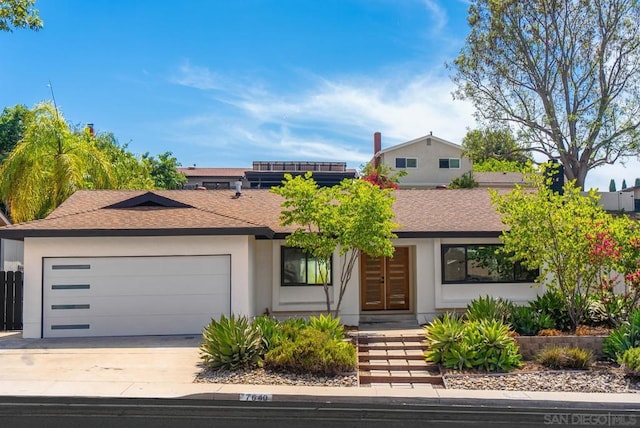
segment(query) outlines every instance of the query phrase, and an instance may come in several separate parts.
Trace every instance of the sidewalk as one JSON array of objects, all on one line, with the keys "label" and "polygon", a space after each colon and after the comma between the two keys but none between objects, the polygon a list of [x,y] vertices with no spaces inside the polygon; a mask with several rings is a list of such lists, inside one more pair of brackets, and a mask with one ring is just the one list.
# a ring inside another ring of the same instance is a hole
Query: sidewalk
[{"label": "sidewalk", "polygon": [[322,387],[267,385],[248,385],[193,383],[196,374],[201,370],[198,352],[199,336],[173,336],[65,339],[22,339],[19,333],[10,334],[2,333],[0,337],[0,396],[28,396],[146,398],[190,398],[214,400],[252,400],[310,402],[434,404],[505,406],[628,409],[640,408],[640,394],[568,393],[454,390],[425,388],[409,389],[382,387]]}]

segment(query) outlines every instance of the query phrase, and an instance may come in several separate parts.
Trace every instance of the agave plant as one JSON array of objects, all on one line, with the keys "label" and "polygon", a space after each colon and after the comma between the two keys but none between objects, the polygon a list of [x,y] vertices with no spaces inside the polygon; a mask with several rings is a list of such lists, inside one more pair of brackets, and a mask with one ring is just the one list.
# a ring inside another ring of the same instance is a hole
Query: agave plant
[{"label": "agave plant", "polygon": [[488,371],[507,371],[520,366],[522,358],[518,347],[510,333],[509,326],[497,320],[482,320],[473,328],[476,332],[478,340],[477,345],[477,354],[478,366],[483,368]]},{"label": "agave plant", "polygon": [[608,337],[603,341],[603,353],[612,360],[616,361],[629,349],[637,347],[640,347],[640,310],[637,310],[631,314],[628,321],[612,331]]},{"label": "agave plant", "polygon": [[451,348],[455,346],[461,342],[464,334],[464,323],[454,314],[445,313],[442,317],[434,319],[429,325],[424,328],[425,334],[425,341],[429,348],[425,353],[425,357],[427,361],[439,363],[444,363],[446,355],[450,352]]},{"label": "agave plant", "polygon": [[335,318],[330,314],[325,315],[321,314],[317,317],[311,316],[309,320],[309,327],[316,329],[316,330],[328,333],[331,337],[340,340],[344,338],[344,327],[340,323],[340,318]]},{"label": "agave plant", "polygon": [[466,316],[470,321],[491,320],[497,320],[503,322],[508,322],[514,307],[513,303],[508,300],[487,295],[484,297],[479,297],[475,299],[467,305]]},{"label": "agave plant", "polygon": [[236,318],[233,314],[229,319],[222,315],[218,321],[212,319],[209,325],[205,327],[202,334],[203,341],[200,346],[201,357],[207,366],[214,369],[232,370],[249,366],[260,363],[263,350],[262,335],[259,327],[250,323],[246,316]]},{"label": "agave plant", "polygon": [[262,337],[263,350],[261,356],[263,355],[277,345],[282,338],[282,335],[280,329],[280,325],[277,319],[266,315],[256,317],[253,321],[253,325],[259,329]]}]

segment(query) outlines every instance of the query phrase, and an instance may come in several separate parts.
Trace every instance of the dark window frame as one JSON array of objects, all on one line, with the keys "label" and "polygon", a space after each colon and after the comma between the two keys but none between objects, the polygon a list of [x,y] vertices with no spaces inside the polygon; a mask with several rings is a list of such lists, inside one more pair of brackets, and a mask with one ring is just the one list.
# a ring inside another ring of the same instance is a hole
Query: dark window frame
[{"label": "dark window frame", "polygon": [[[414,169],[418,168],[418,162],[417,158],[399,157],[395,158],[395,168],[408,169]],[[409,161],[413,161],[415,165],[413,166],[409,166]],[[399,161],[403,161],[399,163]]]},{"label": "dark window frame", "polygon": [[[283,246],[281,246],[280,259],[280,285],[283,287],[304,287],[323,286],[323,283],[309,283],[309,271],[305,269],[305,277],[306,282],[297,282],[285,281],[286,270],[285,267],[285,263],[287,259],[285,256],[285,252],[290,251],[296,251],[301,252],[305,258],[304,266],[309,266],[309,259],[314,259],[314,257],[304,253],[300,248]],[[332,287],[333,283],[332,281],[333,275],[333,257],[329,258],[328,277],[327,285]]]},{"label": "dark window frame", "polygon": [[[442,169],[461,169],[461,158],[439,158],[439,168]],[[458,166],[456,167],[452,167],[451,165],[451,161],[454,160],[458,162]]]},{"label": "dark window frame", "polygon": [[[526,284],[535,283],[535,278],[539,277],[539,271],[530,271],[525,268],[518,262],[512,263],[511,270],[511,279],[498,279],[494,280],[488,279],[472,279],[468,273],[469,259],[468,255],[470,248],[498,247],[502,247],[502,244],[441,244],[441,278],[442,284],[500,284],[521,283]],[[463,263],[464,269],[464,279],[446,279],[447,272],[445,255],[450,248],[460,248],[464,246],[464,259]],[[522,274],[522,278],[517,277],[518,273]],[[526,276],[528,272],[530,276]]]}]

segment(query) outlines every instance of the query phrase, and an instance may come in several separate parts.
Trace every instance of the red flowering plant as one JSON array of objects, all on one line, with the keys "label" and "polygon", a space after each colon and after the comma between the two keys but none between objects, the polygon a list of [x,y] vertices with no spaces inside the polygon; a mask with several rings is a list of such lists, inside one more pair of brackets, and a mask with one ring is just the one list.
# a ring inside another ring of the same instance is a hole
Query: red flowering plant
[{"label": "red flowering plant", "polygon": [[405,171],[394,172],[391,168],[383,164],[376,165],[375,167],[371,162],[364,166],[361,172],[361,179],[379,187],[383,189],[398,189],[398,181],[402,176],[407,175]]},{"label": "red flowering plant", "polygon": [[[599,223],[594,223],[592,232],[585,234],[590,246],[589,258],[591,263],[600,268],[600,284],[594,297],[604,308],[607,314],[608,322],[614,326],[627,319],[628,315],[637,307],[640,299],[640,228],[637,223],[625,216],[614,218],[609,224]],[[615,288],[621,277],[624,283],[624,292],[616,293]]]}]

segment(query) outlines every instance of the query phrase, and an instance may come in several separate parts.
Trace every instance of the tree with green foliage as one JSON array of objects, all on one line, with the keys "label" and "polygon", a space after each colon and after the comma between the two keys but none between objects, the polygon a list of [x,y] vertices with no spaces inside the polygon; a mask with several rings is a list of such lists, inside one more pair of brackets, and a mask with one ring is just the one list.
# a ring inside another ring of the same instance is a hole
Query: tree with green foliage
[{"label": "tree with green foliage", "polygon": [[41,103],[32,110],[32,117],[27,121],[25,131],[22,139],[8,157],[0,169],[0,196],[9,209],[13,222],[24,222],[44,217],[59,205],[76,190],[87,188],[111,188],[115,185],[111,166],[106,156],[86,136],[73,132],[54,106],[50,103]]},{"label": "tree with green foliage", "polygon": [[496,160],[516,163],[514,164],[521,165],[523,169],[530,160],[525,147],[520,147],[512,133],[509,129],[476,129],[468,132],[463,139],[462,144],[464,151],[464,155],[472,161],[475,171],[476,165],[480,166],[484,163],[491,160]]},{"label": "tree with green foliage", "polygon": [[181,188],[183,184],[187,182],[186,176],[177,169],[180,165],[180,164],[170,151],[168,151],[157,156],[157,159],[147,153],[144,154],[142,158],[143,162],[147,164],[150,172],[151,178],[153,179],[155,187],[161,189],[169,189],[169,190]]},{"label": "tree with green foliage", "polygon": [[12,32],[14,28],[28,28],[37,32],[43,25],[43,23],[39,16],[38,10],[33,7],[35,4],[35,0],[0,0],[0,31],[5,31]]},{"label": "tree with green foliage", "polygon": [[457,86],[456,97],[471,100],[475,106],[478,121],[493,126],[509,126],[516,129],[532,150],[561,161],[568,180],[574,180],[579,188],[583,188],[588,171],[601,165],[614,163],[621,158],[637,154],[640,141],[640,4],[637,0],[540,0],[532,1],[510,0],[472,0],[468,12],[470,32],[460,53],[452,65],[453,79]]},{"label": "tree with green foliage", "polygon": [[0,162],[4,160],[9,153],[14,149],[17,144],[23,137],[26,128],[26,124],[32,112],[25,106],[18,103],[15,107],[5,107],[0,116]]},{"label": "tree with green foliage", "polygon": [[155,182],[151,175],[149,163],[138,157],[131,152],[127,150],[127,145],[120,145],[113,133],[103,133],[93,136],[89,134],[88,136],[99,150],[104,153],[113,168],[114,188],[138,190],[147,189],[153,189],[155,187]]},{"label": "tree with green foliage", "polygon": [[530,173],[534,171],[533,161],[529,161],[524,164],[517,161],[512,161],[500,159],[495,159],[491,158],[479,163],[474,163],[472,168],[474,172],[509,172]]},{"label": "tree with green foliage", "polygon": [[609,192],[616,192],[616,184],[614,179],[612,178],[610,181],[609,188]]},{"label": "tree with green foliage", "polygon": [[[312,172],[294,177],[287,173],[281,187],[274,187],[271,191],[284,198],[280,219],[283,226],[294,226],[294,230],[286,239],[286,246],[299,248],[315,258],[324,266],[330,266],[335,252],[340,256],[340,275],[334,314],[338,316],[345,292],[361,252],[373,257],[392,256],[395,251],[391,240],[397,236],[392,233],[397,224],[392,221],[395,215],[392,208],[394,202],[393,189],[383,188],[363,180],[344,179],[339,185],[331,187],[319,187],[312,177]],[[325,292],[327,313],[331,313],[331,296],[328,275],[323,275],[323,287]]]},{"label": "tree with green foliage", "polygon": [[588,297],[598,284],[603,270],[603,264],[609,261],[605,258],[594,259],[591,252],[593,243],[589,236],[609,227],[612,217],[599,206],[595,190],[584,196],[572,181],[566,184],[562,195],[550,189],[550,179],[545,179],[545,174],[535,174],[526,179],[535,185],[534,189],[517,186],[511,193],[503,194],[490,189],[493,204],[502,216],[502,220],[509,230],[501,235],[501,239],[504,244],[503,250],[508,254],[512,254],[512,261],[520,261],[528,270],[540,269],[539,280],[547,285],[549,289],[558,291],[562,296],[574,328],[583,321],[589,302]]}]

